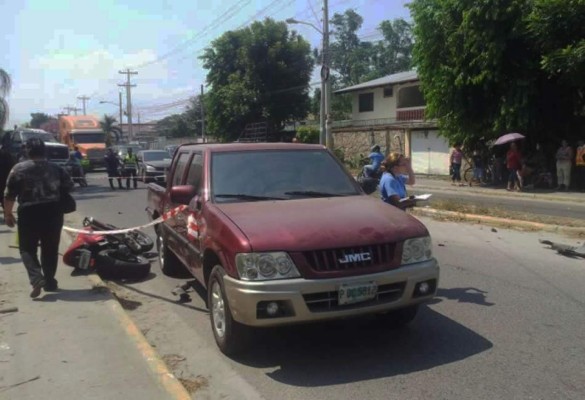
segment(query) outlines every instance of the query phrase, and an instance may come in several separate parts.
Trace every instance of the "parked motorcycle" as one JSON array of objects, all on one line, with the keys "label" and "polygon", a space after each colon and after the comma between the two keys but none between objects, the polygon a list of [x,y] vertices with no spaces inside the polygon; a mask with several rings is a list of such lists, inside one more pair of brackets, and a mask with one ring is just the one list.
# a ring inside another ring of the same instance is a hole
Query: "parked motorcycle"
[{"label": "parked motorcycle", "polygon": [[365,173],[364,168],[362,168],[358,174],[357,179],[358,182],[366,194],[370,194],[376,191],[379,185],[382,174],[380,170],[368,176]]},{"label": "parked motorcycle", "polygon": [[[150,262],[143,255],[154,247],[154,243],[149,236],[139,231],[126,232],[128,233],[99,235],[80,233],[78,234],[63,256],[64,263],[79,270],[87,272],[97,272],[103,279],[143,279],[150,273]],[[119,229],[113,225],[101,222],[89,216],[83,220],[84,230],[91,231],[105,231]]]}]

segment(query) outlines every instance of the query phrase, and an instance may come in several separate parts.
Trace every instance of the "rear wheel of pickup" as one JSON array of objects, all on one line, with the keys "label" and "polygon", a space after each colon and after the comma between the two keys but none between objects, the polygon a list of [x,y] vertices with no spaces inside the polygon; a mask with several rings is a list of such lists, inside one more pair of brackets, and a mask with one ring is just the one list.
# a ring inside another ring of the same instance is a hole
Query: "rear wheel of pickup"
[{"label": "rear wheel of pickup", "polygon": [[166,240],[166,236],[162,228],[159,228],[156,241],[158,253],[158,259],[161,270],[165,275],[170,276],[175,276],[180,274],[184,269],[180,261],[172,251],[168,247]]},{"label": "rear wheel of pickup", "polygon": [[212,329],[217,345],[224,354],[230,356],[242,351],[247,343],[249,336],[250,328],[237,322],[233,319],[225,291],[224,281],[225,271],[220,265],[216,265],[213,269],[210,275],[208,285],[208,305],[210,312],[210,318]]},{"label": "rear wheel of pickup", "polygon": [[378,317],[382,323],[386,326],[393,328],[399,328],[403,327],[413,321],[418,313],[419,305],[410,306],[378,315]]}]

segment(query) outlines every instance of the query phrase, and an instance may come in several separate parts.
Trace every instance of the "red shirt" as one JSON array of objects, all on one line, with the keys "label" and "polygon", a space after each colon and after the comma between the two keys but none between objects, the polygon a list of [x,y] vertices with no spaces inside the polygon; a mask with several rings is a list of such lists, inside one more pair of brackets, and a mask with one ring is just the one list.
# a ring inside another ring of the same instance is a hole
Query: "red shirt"
[{"label": "red shirt", "polygon": [[520,170],[522,168],[521,161],[521,155],[519,151],[509,150],[507,153],[507,160],[506,164],[508,169]]}]

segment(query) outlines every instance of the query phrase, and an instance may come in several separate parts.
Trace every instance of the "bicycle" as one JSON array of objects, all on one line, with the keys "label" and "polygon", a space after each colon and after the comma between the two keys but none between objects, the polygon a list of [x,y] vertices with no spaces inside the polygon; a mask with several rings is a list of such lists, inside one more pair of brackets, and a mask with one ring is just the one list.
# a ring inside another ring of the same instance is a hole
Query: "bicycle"
[{"label": "bicycle", "polygon": [[474,181],[481,184],[485,184],[493,182],[495,166],[494,165],[494,159],[492,156],[486,166],[483,170],[483,175],[480,181],[478,182],[474,179],[474,170],[473,163],[466,158],[467,164],[468,162],[469,167],[464,170],[463,177],[465,182],[471,185]]}]

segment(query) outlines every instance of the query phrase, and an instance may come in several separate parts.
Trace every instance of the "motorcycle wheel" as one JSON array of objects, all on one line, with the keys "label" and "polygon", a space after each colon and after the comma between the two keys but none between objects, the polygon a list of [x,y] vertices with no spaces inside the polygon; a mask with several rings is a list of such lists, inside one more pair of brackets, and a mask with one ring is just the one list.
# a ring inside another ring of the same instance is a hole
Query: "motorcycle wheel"
[{"label": "motorcycle wheel", "polygon": [[101,250],[96,257],[96,269],[98,274],[105,279],[141,279],[147,277],[150,272],[151,267],[149,261],[143,257],[129,254],[123,254],[116,249]]}]

